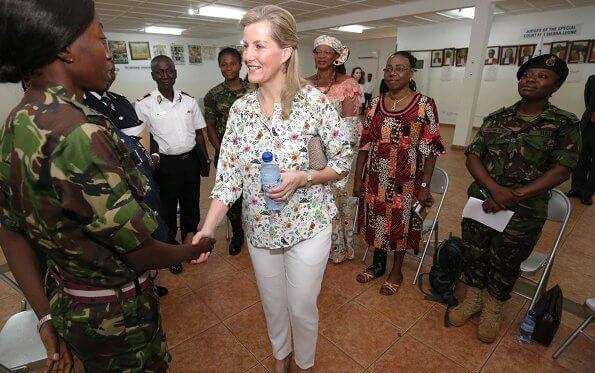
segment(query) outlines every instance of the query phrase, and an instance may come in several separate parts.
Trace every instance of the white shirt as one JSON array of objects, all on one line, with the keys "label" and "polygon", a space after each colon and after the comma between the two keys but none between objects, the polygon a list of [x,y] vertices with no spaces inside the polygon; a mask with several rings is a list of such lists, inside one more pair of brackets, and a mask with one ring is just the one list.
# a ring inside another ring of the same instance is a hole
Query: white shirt
[{"label": "white shirt", "polygon": [[206,123],[195,99],[191,96],[185,93],[174,90],[173,102],[166,98],[156,89],[137,101],[135,107],[136,112],[139,118],[149,126],[149,130],[158,144],[161,153],[169,155],[177,155],[186,153],[192,150],[196,144],[196,133],[195,131],[206,127]]},{"label": "white shirt", "polygon": [[364,93],[369,94],[373,94],[374,86],[374,85],[373,81],[368,81],[364,83]]}]

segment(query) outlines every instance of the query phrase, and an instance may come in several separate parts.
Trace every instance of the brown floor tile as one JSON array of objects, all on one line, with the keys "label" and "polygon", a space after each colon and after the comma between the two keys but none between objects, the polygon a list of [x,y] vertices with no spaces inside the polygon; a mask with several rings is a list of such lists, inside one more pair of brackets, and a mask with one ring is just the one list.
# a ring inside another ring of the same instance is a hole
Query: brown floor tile
[{"label": "brown floor tile", "polygon": [[[562,353],[558,359],[553,359],[551,356],[566,339],[575,329],[562,323],[561,324],[550,346],[547,347],[537,343],[532,343],[528,345],[521,345],[516,341],[521,321],[524,315],[525,308],[523,308],[523,312],[519,313],[500,344],[507,346],[507,353],[511,352],[513,356],[524,355],[528,352],[537,356],[532,358],[532,361],[537,361],[541,365],[563,368],[573,372],[595,372],[595,354],[584,353],[590,350],[593,351],[593,344],[585,336],[581,335]],[[564,313],[563,319],[568,314]]]},{"label": "brown floor tile", "polygon": [[190,265],[185,265],[182,274],[177,275],[173,274],[167,269],[160,270],[156,279],[155,280],[155,284],[166,287],[170,292],[172,291],[181,290],[182,292],[186,292],[191,290],[187,284],[184,278],[184,274],[188,271]]},{"label": "brown floor tile", "polygon": [[512,373],[516,372],[520,373],[531,372],[555,372],[559,373],[574,372],[580,372],[577,370],[569,371],[557,364],[557,362],[548,357],[541,356],[526,349],[521,346],[517,347],[504,343],[500,343],[490,358],[481,371],[487,373]]},{"label": "brown floor tile", "polygon": [[172,369],[176,372],[218,373],[223,372],[233,372],[242,373],[255,366],[258,362],[239,342],[227,329],[223,324],[219,324],[171,349],[172,359]]},{"label": "brown floor tile", "polygon": [[320,333],[347,354],[358,363],[364,367],[368,366],[382,354],[385,350],[401,336],[400,330],[391,324],[388,319],[380,314],[368,309],[356,302],[352,301],[341,307],[332,315],[321,321],[320,326]]},{"label": "brown floor tile", "polygon": [[199,290],[208,285],[210,286],[220,281],[223,277],[228,276],[236,272],[236,271],[228,262],[224,260],[222,254],[213,254],[206,263],[195,265],[186,265],[182,277],[189,287],[194,290]]},{"label": "brown floor tile", "polygon": [[22,297],[16,294],[12,294],[0,300],[0,328],[3,327],[7,320],[13,315],[21,311],[20,303],[22,299]]},{"label": "brown floor tile", "polygon": [[224,254],[223,258],[237,270],[239,271],[247,269],[252,269],[252,264],[249,252],[246,244],[244,244],[241,251],[238,255],[232,256],[228,254],[228,246],[227,244],[223,251],[222,249],[220,254]]},{"label": "brown floor tile", "polygon": [[[1,300],[8,297],[12,295],[18,295],[17,291],[15,290],[10,286],[2,280],[0,280],[0,300]],[[8,272],[10,273],[6,273],[7,277],[8,277],[13,280],[14,280],[12,273]],[[4,262],[0,260],[0,263],[5,263],[5,260]]]},{"label": "brown floor tile", "polygon": [[249,277],[242,273],[234,273],[221,278],[215,282],[198,290],[197,292],[205,302],[221,320],[225,319],[236,314],[254,304],[259,300],[258,292],[256,284],[249,279]]},{"label": "brown floor tile", "polygon": [[255,366],[247,371],[246,373],[269,373],[267,369],[265,369],[265,367],[259,364]]},{"label": "brown floor tile", "polygon": [[444,372],[456,372],[465,373],[469,371],[461,366],[408,335],[405,335],[398,341],[369,368],[367,372],[374,373],[399,372],[417,372],[421,373]]},{"label": "brown floor tile", "polygon": [[407,330],[435,304],[423,299],[424,295],[419,290],[417,286],[412,284],[410,280],[414,275],[413,269],[403,268],[404,280],[397,293],[392,296],[386,296],[379,293],[381,283],[380,280],[354,300],[370,309],[382,314],[388,318],[391,322],[402,330]]},{"label": "brown floor tile", "polygon": [[323,285],[319,296],[317,302],[319,313],[319,317],[321,320],[327,316],[330,315],[337,309],[343,305],[348,302],[348,298],[344,296],[337,290],[327,285]]},{"label": "brown floor tile", "polygon": [[[356,373],[363,372],[364,368],[358,364],[346,354],[334,345],[323,336],[319,335],[317,346],[315,361],[315,365],[312,369],[313,373]],[[274,358],[271,354],[263,363],[266,368],[270,371],[272,371],[274,362]],[[289,371],[288,373],[293,373],[297,372],[297,367],[293,355]]]},{"label": "brown floor tile", "polygon": [[174,347],[181,342],[200,333],[220,322],[215,314],[196,293],[191,292],[186,294],[186,296],[179,297],[177,302],[172,302],[161,307],[164,328],[170,348]]},{"label": "brown floor tile", "polygon": [[267,331],[267,327],[265,318],[261,303],[259,302],[224,321],[224,323],[245,347],[260,361],[272,354],[271,346]]},{"label": "brown floor tile", "polygon": [[[336,290],[346,298],[351,299],[360,294],[379,280],[376,279],[366,284],[361,284],[356,281],[357,274],[363,271],[367,265],[356,259],[338,264],[335,264],[329,261],[324,275],[323,284],[324,286],[328,286]],[[371,258],[373,250],[371,248],[369,255]]]},{"label": "brown floor tile", "polygon": [[[441,307],[436,306],[425,316],[419,321],[409,330],[408,334],[420,341],[471,371],[477,371],[481,368],[495,348],[497,343],[489,344],[485,344],[476,339],[477,325],[471,321],[462,327],[456,327],[444,328],[444,315],[445,309]],[[510,323],[503,322],[501,330],[503,335]]]}]

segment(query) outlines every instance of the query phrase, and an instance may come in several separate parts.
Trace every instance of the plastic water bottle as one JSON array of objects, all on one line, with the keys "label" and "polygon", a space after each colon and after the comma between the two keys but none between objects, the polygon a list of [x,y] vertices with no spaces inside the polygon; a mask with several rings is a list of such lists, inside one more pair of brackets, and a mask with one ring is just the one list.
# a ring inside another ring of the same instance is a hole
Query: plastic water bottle
[{"label": "plastic water bottle", "polygon": [[529,310],[523,319],[520,326],[520,333],[517,339],[520,344],[527,344],[531,343],[531,339],[535,326],[536,312],[532,310]]},{"label": "plastic water bottle", "polygon": [[[264,192],[268,192],[272,188],[281,184],[282,182],[280,176],[280,169],[278,165],[273,162],[273,154],[267,151],[262,154],[262,163],[260,168],[261,180],[262,188]],[[273,211],[278,211],[282,210],[285,205],[285,202],[277,202],[271,199],[265,195],[265,199],[268,210]]]}]

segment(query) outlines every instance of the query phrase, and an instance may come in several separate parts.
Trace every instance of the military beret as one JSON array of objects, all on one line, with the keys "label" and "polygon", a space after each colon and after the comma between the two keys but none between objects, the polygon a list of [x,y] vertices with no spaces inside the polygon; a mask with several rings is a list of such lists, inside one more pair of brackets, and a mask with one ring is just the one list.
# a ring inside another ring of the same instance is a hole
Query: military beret
[{"label": "military beret", "polygon": [[519,69],[517,73],[517,80],[521,79],[527,69],[534,68],[540,68],[550,70],[556,73],[560,78],[563,83],[568,76],[569,70],[565,61],[552,54],[545,54],[532,58],[523,64]]}]

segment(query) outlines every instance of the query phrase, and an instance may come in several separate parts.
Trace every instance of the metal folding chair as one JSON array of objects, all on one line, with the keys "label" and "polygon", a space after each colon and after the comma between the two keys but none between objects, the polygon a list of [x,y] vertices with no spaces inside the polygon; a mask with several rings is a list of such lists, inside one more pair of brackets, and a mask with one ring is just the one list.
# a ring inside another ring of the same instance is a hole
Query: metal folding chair
[{"label": "metal folding chair", "polygon": [[435,252],[439,244],[439,216],[444,203],[445,197],[447,193],[449,185],[449,178],[447,173],[442,168],[435,167],[430,184],[431,193],[440,195],[440,199],[436,211],[434,218],[431,220],[424,220],[422,227],[422,237],[427,233],[427,238],[423,249],[421,255],[413,255],[420,260],[413,280],[413,284],[416,284],[420,276],[425,257],[428,253],[431,241],[432,241],[432,233],[434,236],[434,246],[433,251]]},{"label": "metal folding chair", "polygon": [[[532,301],[528,309],[532,309],[543,291],[547,288],[547,284],[555,256],[566,228],[571,213],[572,207],[569,200],[564,193],[554,188],[551,192],[551,196],[548,202],[548,209],[547,220],[562,223],[551,250],[548,254],[540,253],[534,251],[526,260],[521,263],[521,278],[537,286],[535,292],[530,296],[519,291],[515,288],[512,292]],[[536,281],[533,277],[543,268],[540,278]]]},{"label": "metal folding chair", "polygon": [[577,338],[579,334],[583,334],[586,337],[592,342],[595,342],[595,339],[589,335],[584,331],[588,325],[592,322],[593,316],[595,313],[595,298],[590,298],[586,300],[585,305],[587,309],[588,315],[585,319],[577,328],[560,346],[552,356],[554,359],[558,358],[561,353]]},{"label": "metal folding chair", "polygon": [[27,372],[43,368],[47,357],[45,349],[37,330],[37,324],[38,320],[34,312],[30,310],[18,313],[10,317],[0,332],[0,372],[5,373],[16,373]]},{"label": "metal folding chair", "polygon": [[[4,281],[6,283],[24,297],[24,294],[16,282],[6,275],[6,273],[10,272],[10,270],[8,266],[8,264],[0,264],[0,280]],[[23,298],[21,301],[21,311],[25,311],[27,308],[27,303],[25,299]]]}]

